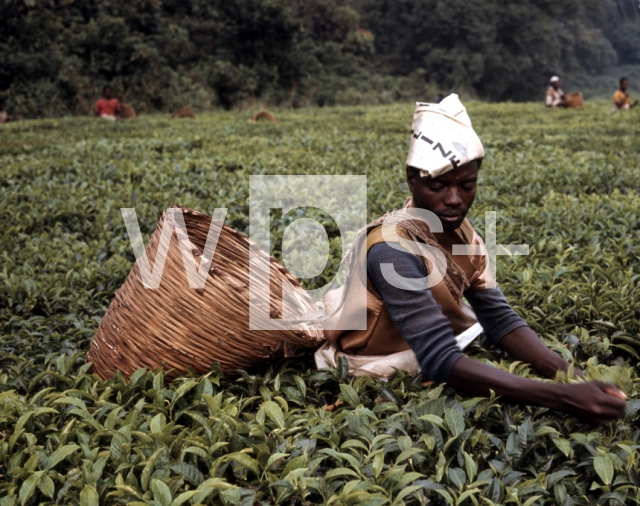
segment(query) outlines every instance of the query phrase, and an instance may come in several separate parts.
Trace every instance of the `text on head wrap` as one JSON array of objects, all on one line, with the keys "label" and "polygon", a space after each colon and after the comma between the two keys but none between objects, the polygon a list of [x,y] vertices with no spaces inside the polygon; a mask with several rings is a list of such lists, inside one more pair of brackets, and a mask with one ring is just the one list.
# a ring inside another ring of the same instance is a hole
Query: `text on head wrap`
[{"label": "text on head wrap", "polygon": [[435,142],[424,135],[423,136],[421,131],[417,133],[413,130],[411,130],[411,133],[414,138],[421,140],[433,146],[433,150],[439,150],[440,154],[446,159],[450,161],[453,168],[457,169],[461,161],[457,159],[455,155],[453,155],[451,150],[445,152],[444,148],[440,142]]}]

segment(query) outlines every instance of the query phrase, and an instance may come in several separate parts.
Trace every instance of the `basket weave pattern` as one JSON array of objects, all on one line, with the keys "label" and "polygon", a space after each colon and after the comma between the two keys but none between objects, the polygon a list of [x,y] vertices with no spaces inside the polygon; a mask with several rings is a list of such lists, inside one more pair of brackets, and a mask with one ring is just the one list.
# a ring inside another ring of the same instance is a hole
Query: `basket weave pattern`
[{"label": "basket weave pattern", "polygon": [[[259,362],[272,360],[294,346],[315,347],[322,342],[322,332],[318,326],[309,325],[305,330],[249,330],[249,241],[247,237],[223,225],[204,289],[190,289],[175,230],[172,236],[159,289],[146,289],[143,285],[137,263],[115,296],[94,337],[87,357],[93,364],[93,371],[106,380],[118,369],[127,377],[140,368],[171,370],[168,377],[174,377],[190,368],[200,373],[208,372],[214,362],[220,362],[221,370],[228,376],[235,376],[237,369],[247,369]],[[301,315],[317,309],[293,275],[271,257],[268,270],[251,274],[270,278],[271,294],[256,294],[265,301],[270,300],[270,312],[273,319],[281,314],[282,282],[294,287]],[[212,217],[183,207],[183,214],[196,263],[202,253]],[[155,257],[166,216],[165,211],[146,249],[150,264]]]},{"label": "basket weave pattern", "polygon": [[567,103],[567,107],[570,108],[582,108],[583,106],[583,101],[582,94],[579,92],[575,92],[573,93],[569,93],[566,95]]},{"label": "basket weave pattern", "polygon": [[120,119],[132,119],[136,117],[136,113],[135,109],[131,106],[123,103],[121,106],[120,115]]},{"label": "basket weave pattern", "polygon": [[171,115],[172,118],[195,118],[195,115],[190,104],[179,109],[173,113]]}]

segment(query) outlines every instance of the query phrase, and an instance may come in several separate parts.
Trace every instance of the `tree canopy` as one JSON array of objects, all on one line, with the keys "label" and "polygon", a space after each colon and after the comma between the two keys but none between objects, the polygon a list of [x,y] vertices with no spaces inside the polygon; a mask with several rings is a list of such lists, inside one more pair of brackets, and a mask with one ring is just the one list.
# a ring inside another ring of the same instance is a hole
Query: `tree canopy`
[{"label": "tree canopy", "polygon": [[391,101],[434,89],[457,90],[488,100],[527,100],[538,98],[550,75],[576,71],[596,76],[612,65],[640,63],[640,27],[636,0],[197,0],[6,0],[0,4],[0,91],[15,112],[30,116],[89,113],[93,102],[105,83],[111,83],[119,97],[143,111],[168,110],[190,103],[201,110],[216,107],[230,108],[245,101],[257,99],[276,104],[295,102],[322,105],[338,102]]}]

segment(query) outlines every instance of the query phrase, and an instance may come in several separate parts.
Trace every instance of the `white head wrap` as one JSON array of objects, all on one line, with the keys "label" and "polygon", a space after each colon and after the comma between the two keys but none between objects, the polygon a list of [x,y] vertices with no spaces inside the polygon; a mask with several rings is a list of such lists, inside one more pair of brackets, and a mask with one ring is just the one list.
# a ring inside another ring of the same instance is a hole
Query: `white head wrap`
[{"label": "white head wrap", "polygon": [[484,157],[484,150],[480,140],[474,130],[466,110],[456,94],[451,94],[438,104],[417,103],[413,118],[409,151],[406,165],[420,170],[422,177],[438,177],[468,162]]},{"label": "white head wrap", "polygon": [[557,76],[552,76],[550,79],[550,83],[552,83],[560,81],[560,78]]}]

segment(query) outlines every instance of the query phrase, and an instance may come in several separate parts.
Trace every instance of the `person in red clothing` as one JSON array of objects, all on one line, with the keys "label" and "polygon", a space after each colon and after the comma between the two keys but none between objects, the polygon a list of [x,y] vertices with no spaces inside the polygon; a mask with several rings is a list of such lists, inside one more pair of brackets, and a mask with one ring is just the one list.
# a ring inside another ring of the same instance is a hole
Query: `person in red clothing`
[{"label": "person in red clothing", "polygon": [[121,108],[119,101],[115,98],[112,97],[112,89],[110,85],[105,85],[103,89],[103,97],[96,102],[95,111],[96,116],[106,119],[114,121],[119,117]]}]

